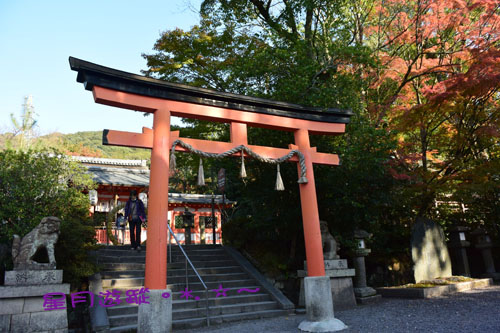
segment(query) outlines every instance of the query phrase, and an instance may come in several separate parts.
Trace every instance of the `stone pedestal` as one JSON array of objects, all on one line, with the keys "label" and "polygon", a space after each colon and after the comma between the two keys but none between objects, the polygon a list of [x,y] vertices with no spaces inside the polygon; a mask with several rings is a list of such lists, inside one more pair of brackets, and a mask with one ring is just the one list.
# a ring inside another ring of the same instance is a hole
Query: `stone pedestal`
[{"label": "stone pedestal", "polygon": [[[167,289],[165,290],[150,290],[149,293],[148,303],[143,303],[139,305],[138,316],[138,324],[137,333],[147,333],[151,332],[160,333],[168,333],[172,332],[172,294],[171,290]],[[168,298],[161,296],[166,293],[170,295]]]},{"label": "stone pedestal", "polygon": [[[66,295],[70,293],[70,288],[69,284],[62,284],[62,270],[18,270],[6,272],[5,281],[5,286],[0,286],[0,332],[49,332],[60,333],[68,331]],[[49,293],[60,293],[64,294],[59,305],[63,309],[51,310],[45,310],[43,296]]]},{"label": "stone pedestal", "polygon": [[470,233],[476,237],[476,243],[475,247],[480,250],[482,255],[485,268],[485,273],[481,276],[487,278],[492,278],[495,280],[500,280],[500,273],[496,272],[493,257],[491,251],[493,244],[489,236],[484,229],[477,229]]},{"label": "stone pedestal", "polygon": [[452,265],[452,271],[453,275],[464,276],[471,277],[470,271],[466,249],[470,246],[470,242],[466,241],[465,233],[470,229],[468,227],[458,226],[449,229],[450,234],[448,244]]},{"label": "stone pedestal", "polygon": [[307,314],[306,320],[302,321],[299,325],[300,330],[308,332],[329,332],[342,330],[348,327],[341,321],[334,317],[334,308],[330,291],[331,287],[329,277],[323,276],[321,277],[305,277],[303,281],[303,286],[305,297],[305,302]]},{"label": "stone pedestal", "polygon": [[[341,310],[351,308],[356,306],[356,300],[354,295],[352,278],[355,274],[355,269],[348,269],[347,260],[343,259],[336,259],[334,260],[325,260],[325,274],[330,280],[330,293],[332,294],[333,304],[336,310]],[[302,278],[299,299],[299,306],[303,306],[306,305],[304,280]],[[307,277],[307,265],[304,261],[304,270],[297,271],[298,277],[303,278]]]}]

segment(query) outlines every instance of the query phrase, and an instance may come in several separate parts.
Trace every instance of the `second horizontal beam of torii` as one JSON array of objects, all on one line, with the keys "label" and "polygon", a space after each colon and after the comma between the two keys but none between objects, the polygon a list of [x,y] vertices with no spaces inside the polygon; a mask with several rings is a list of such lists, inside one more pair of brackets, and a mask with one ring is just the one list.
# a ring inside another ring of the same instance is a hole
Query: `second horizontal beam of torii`
[{"label": "second horizontal beam of torii", "polygon": [[[246,134],[246,125],[239,123],[231,123],[231,142],[223,142],[179,137],[179,131],[170,131],[170,142],[174,142],[175,140],[179,139],[196,149],[204,152],[220,154],[242,144],[263,157],[276,159],[289,153],[291,150],[298,149],[298,146],[290,144],[289,149],[252,145],[247,145]],[[109,145],[152,149],[153,145],[153,130],[147,127],[143,127],[142,133],[137,133],[104,129],[102,141],[104,145]],[[339,158],[337,154],[320,153],[316,151],[316,147],[310,147],[310,153],[312,164],[339,165]],[[186,149],[176,144],[175,151],[187,151]],[[298,156],[293,156],[288,160],[298,162]],[[236,132],[233,127],[239,127],[237,139],[234,134]],[[234,155],[240,155],[239,153]]]}]

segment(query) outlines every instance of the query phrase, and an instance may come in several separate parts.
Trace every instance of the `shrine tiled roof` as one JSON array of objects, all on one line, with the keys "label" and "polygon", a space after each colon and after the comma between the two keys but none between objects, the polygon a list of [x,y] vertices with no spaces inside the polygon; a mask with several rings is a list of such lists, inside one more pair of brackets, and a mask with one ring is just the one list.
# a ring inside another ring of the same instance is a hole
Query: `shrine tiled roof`
[{"label": "shrine tiled roof", "polygon": [[[211,204],[212,199],[211,195],[201,194],[196,194],[174,193],[170,193],[169,191],[168,195],[169,199],[169,203],[174,203],[182,204],[186,203],[195,204]],[[222,195],[214,195],[214,200],[215,204],[223,204],[223,199]],[[226,198],[224,203],[227,205],[231,205],[235,203],[235,201],[231,201]]]},{"label": "shrine tiled roof", "polygon": [[69,60],[71,69],[78,72],[77,81],[83,83],[86,90],[92,90],[94,86],[97,86],[123,92],[164,99],[244,111],[308,120],[330,123],[349,123],[350,117],[354,114],[349,110],[343,110],[335,108],[324,108],[310,107],[289,103],[223,92],[174,83],[117,70],[72,57]]},{"label": "shrine tiled roof", "polygon": [[118,159],[102,158],[82,156],[72,156],[71,158],[76,161],[84,164],[101,165],[119,166],[128,167],[136,167],[147,168],[147,160],[130,160]]},{"label": "shrine tiled roof", "polygon": [[136,186],[145,187],[149,186],[149,181],[150,171],[146,169],[146,170],[126,168],[115,168],[109,167],[91,166],[87,166],[87,170],[91,173],[95,182],[102,185],[125,186]]}]

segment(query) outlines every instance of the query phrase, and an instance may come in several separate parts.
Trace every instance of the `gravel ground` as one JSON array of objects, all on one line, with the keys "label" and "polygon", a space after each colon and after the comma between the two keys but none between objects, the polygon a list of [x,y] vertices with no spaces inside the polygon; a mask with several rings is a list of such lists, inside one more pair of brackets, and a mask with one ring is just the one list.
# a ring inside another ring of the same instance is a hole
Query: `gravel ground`
[{"label": "gravel ground", "polygon": [[[477,289],[431,299],[420,300],[383,298],[377,303],[368,305],[358,306],[354,309],[335,312],[335,316],[346,324],[349,328],[341,332],[464,332],[500,332],[500,285]],[[202,332],[241,333],[250,332],[254,333],[267,332],[300,332],[297,328],[299,323],[305,319],[305,315],[292,315],[285,317],[230,323],[206,328],[176,331],[185,333],[190,332]]]}]

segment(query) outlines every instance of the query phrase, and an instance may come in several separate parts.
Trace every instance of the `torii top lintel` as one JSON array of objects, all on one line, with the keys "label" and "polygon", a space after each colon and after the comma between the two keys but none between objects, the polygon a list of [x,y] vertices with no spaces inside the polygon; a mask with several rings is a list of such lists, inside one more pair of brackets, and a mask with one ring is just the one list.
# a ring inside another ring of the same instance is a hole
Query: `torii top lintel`
[{"label": "torii top lintel", "polygon": [[[93,91],[95,101],[99,103],[146,112],[153,112],[159,108],[168,106],[173,116],[202,119],[221,122],[238,122],[247,124],[253,127],[261,127],[292,131],[302,128],[307,129],[310,134],[324,134],[335,135],[344,133],[346,125],[349,121],[352,114],[349,110],[329,109],[317,108],[259,98],[220,92],[150,78],[106,67],[75,58],[69,57],[71,69],[78,72],[77,81],[85,84],[85,89]],[[122,93],[117,101],[116,92]],[[132,103],[129,96],[135,95]]]}]

